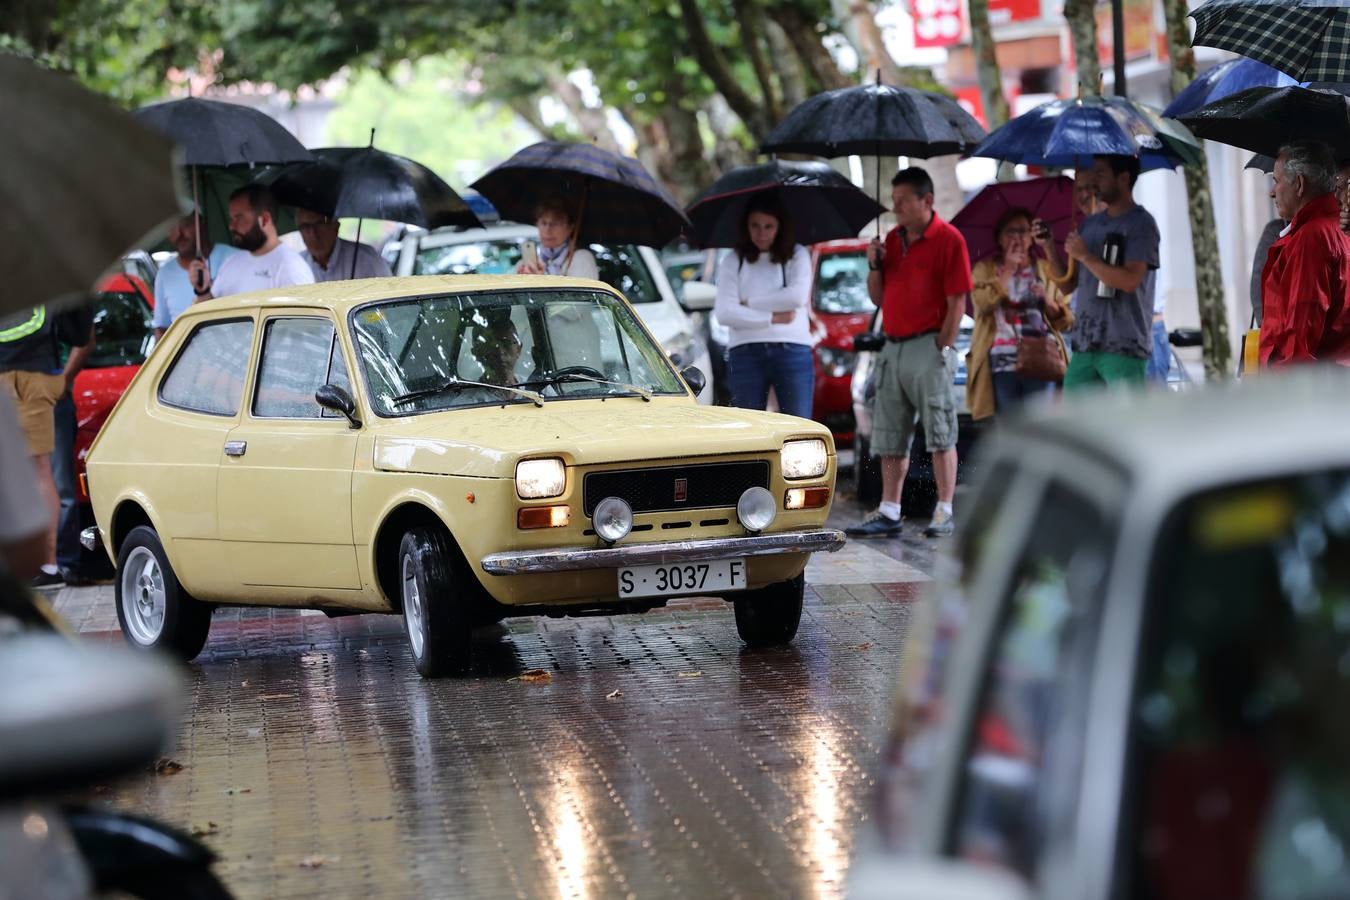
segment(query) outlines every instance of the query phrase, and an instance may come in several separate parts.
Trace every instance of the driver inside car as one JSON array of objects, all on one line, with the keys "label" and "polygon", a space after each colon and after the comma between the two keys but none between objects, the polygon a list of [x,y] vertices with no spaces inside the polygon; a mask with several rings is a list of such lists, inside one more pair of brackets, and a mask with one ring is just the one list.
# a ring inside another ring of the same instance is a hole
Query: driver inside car
[{"label": "driver inside car", "polygon": [[490,310],[481,312],[475,317],[483,322],[474,328],[471,342],[470,351],[483,370],[480,380],[492,384],[509,386],[517,383],[515,368],[521,354],[522,344],[508,310]]}]

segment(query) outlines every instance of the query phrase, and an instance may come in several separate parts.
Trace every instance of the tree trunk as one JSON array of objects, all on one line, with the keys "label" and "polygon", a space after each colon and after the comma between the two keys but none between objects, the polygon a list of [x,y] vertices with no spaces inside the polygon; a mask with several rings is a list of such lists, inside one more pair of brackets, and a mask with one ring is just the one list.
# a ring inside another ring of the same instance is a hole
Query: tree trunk
[{"label": "tree trunk", "polygon": [[791,110],[820,88],[809,75],[796,51],[785,32],[777,22],[770,20],[765,28],[771,54],[776,61],[776,70],[779,82],[782,87],[784,111]]},{"label": "tree trunk", "polygon": [[560,71],[549,67],[546,71],[546,81],[555,97],[564,104],[578,124],[585,138],[590,140],[603,149],[619,155],[625,154],[609,125],[604,107],[588,107],[579,89]]},{"label": "tree trunk", "polygon": [[988,0],[969,0],[968,7],[973,51],[976,61],[978,79],[987,127],[991,131],[1009,120],[1009,107],[1003,90],[1001,76],[996,57],[996,47],[989,18]]},{"label": "tree trunk", "polygon": [[776,123],[782,118],[782,110],[769,66],[764,54],[764,49],[768,39],[765,33],[765,19],[763,11],[755,0],[733,0],[734,11],[740,32],[741,44],[755,74],[763,99],[763,103],[769,122]]},{"label": "tree trunk", "polygon": [[538,96],[514,95],[504,101],[512,111],[545,140],[566,141],[574,139],[574,135],[561,126],[547,124],[539,112],[539,100]]},{"label": "tree trunk", "polygon": [[1078,94],[1100,94],[1101,77],[1094,0],[1064,0],[1064,14],[1070,29],[1077,69]]},{"label": "tree trunk", "polygon": [[770,18],[781,28],[796,52],[797,57],[820,90],[829,90],[852,86],[856,82],[839,69],[833,58],[822,42],[815,23],[797,7],[789,3],[780,3],[768,8]]},{"label": "tree trunk", "polygon": [[663,161],[666,167],[661,171],[661,179],[681,204],[688,204],[703,189],[714,181],[715,177],[704,154],[704,145],[696,113],[686,109],[672,96],[672,102],[663,108],[661,117],[665,130],[667,152]]},{"label": "tree trunk", "polygon": [[879,68],[883,82],[903,87],[907,82],[903,72],[886,49],[880,28],[877,24],[870,4],[864,0],[856,0],[849,7],[852,20],[857,31],[865,60],[866,80],[870,80]]},{"label": "tree trunk", "polygon": [[[1231,371],[1231,353],[1223,284],[1219,264],[1219,255],[1206,159],[1202,158],[1198,164],[1184,166],[1184,174],[1189,200],[1189,216],[1195,265],[1197,297],[1203,337],[1203,356],[1207,380],[1225,379]],[[1195,77],[1195,61],[1186,20],[1187,12],[1186,0],[1164,0],[1171,68],[1171,84],[1174,94],[1185,88]]]},{"label": "tree trunk", "polygon": [[768,128],[763,107],[741,87],[729,65],[716,46],[708,32],[704,20],[695,0],[677,0],[692,51],[700,67],[731,107],[742,120],[757,143],[766,136]]},{"label": "tree trunk", "polygon": [[736,135],[739,130],[736,116],[722,96],[715,94],[705,104],[704,111],[709,128],[715,138],[712,155],[714,174],[720,174],[738,166],[752,163],[756,155],[754,151],[744,146]]}]

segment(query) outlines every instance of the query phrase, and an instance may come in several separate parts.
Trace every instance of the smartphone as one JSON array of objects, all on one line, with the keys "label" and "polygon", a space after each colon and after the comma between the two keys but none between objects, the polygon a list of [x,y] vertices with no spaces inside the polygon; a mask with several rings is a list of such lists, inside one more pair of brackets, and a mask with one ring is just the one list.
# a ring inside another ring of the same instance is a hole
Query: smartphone
[{"label": "smartphone", "polygon": [[1049,240],[1051,236],[1051,231],[1048,225],[1043,222],[1038,224],[1035,235],[1035,239],[1042,241]]},{"label": "smartphone", "polygon": [[522,263],[532,266],[537,265],[539,260],[537,249],[537,243],[533,240],[525,240],[521,246],[521,259]]}]

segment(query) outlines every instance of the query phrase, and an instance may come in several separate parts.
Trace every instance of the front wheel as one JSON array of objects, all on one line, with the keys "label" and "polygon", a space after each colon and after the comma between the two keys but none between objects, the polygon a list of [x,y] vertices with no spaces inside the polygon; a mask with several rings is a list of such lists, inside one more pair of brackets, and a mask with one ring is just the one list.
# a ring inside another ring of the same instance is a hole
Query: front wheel
[{"label": "front wheel", "polygon": [[433,526],[410,529],[401,540],[398,557],[400,593],[405,628],[416,669],[423,677],[437,677],[456,672],[468,671],[471,661],[471,631],[473,623],[457,574],[457,563],[446,532]]},{"label": "front wheel", "polygon": [[210,625],[211,607],[193,598],[178,581],[156,532],[148,526],[137,526],[128,534],[119,551],[115,581],[115,597],[119,625],[129,644],[140,649],[162,649],[185,660],[191,660],[200,653],[207,639]]},{"label": "front wheel", "polygon": [[804,572],[793,579],[736,595],[733,601],[737,631],[742,640],[751,647],[775,646],[788,643],[794,638],[799,626],[803,606],[804,590]]}]

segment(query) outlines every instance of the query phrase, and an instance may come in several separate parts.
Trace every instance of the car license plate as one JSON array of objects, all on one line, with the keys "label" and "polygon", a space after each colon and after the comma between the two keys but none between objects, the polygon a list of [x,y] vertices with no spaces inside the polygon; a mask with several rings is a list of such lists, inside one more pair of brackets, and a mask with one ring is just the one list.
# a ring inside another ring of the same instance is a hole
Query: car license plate
[{"label": "car license plate", "polygon": [[716,594],[731,590],[743,590],[747,587],[745,559],[734,559],[678,564],[667,564],[627,567],[618,570],[618,594],[621,598],[662,596],[703,593]]}]

